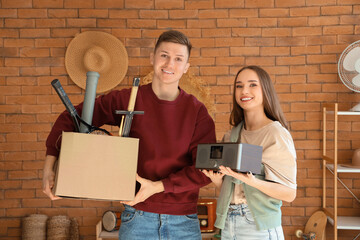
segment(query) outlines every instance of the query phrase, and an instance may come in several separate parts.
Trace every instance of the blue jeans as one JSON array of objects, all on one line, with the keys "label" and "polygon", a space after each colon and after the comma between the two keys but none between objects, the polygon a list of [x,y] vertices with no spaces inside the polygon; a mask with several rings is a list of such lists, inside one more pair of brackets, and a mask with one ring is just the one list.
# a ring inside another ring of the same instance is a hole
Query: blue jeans
[{"label": "blue jeans", "polygon": [[284,240],[283,230],[281,226],[271,229],[265,230],[257,230],[253,217],[247,205],[245,204],[241,204],[237,205],[230,205],[224,229],[221,232],[221,240]]},{"label": "blue jeans", "polygon": [[197,214],[187,215],[172,215],[151,213],[137,210],[125,204],[125,209],[121,215],[121,223],[119,231],[119,240],[177,240],[181,239],[192,240],[201,240],[201,236],[200,227]]}]

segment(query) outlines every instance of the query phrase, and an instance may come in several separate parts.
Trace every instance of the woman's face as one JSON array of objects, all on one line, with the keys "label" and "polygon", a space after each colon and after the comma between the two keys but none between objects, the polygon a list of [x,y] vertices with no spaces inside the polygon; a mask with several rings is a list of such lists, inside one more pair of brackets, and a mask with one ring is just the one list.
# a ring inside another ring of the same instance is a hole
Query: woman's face
[{"label": "woman's face", "polygon": [[263,94],[261,85],[260,80],[256,72],[250,69],[245,69],[239,74],[236,80],[235,87],[235,93],[236,101],[239,105],[244,111],[244,112],[249,111],[259,110],[264,111],[263,100]]}]

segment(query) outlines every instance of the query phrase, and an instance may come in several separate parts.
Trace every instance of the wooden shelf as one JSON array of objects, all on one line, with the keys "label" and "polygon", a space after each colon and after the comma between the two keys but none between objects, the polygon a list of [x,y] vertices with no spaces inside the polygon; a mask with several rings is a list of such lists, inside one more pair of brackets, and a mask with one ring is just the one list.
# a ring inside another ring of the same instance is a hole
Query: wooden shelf
[{"label": "wooden shelf", "polygon": [[[360,168],[353,168],[345,166],[341,165],[343,164],[338,164],[337,167],[337,172],[340,173],[360,173]],[[327,164],[326,167],[331,170],[334,171],[334,165],[332,164]]]},{"label": "wooden shelf", "polygon": [[[338,110],[337,115],[341,115],[346,116],[344,115],[351,116],[360,116],[360,112],[352,111],[339,111]],[[328,114],[334,114],[334,111],[327,111]]]},{"label": "wooden shelf", "polygon": [[[360,230],[360,217],[344,216],[338,216],[337,219],[337,229],[348,230]],[[331,224],[334,225],[334,220],[330,217],[328,215],[328,219]]]},{"label": "wooden shelf", "polygon": [[[338,177],[338,173],[360,173],[360,168],[347,167],[339,163],[338,156],[338,139],[339,131],[338,126],[339,120],[338,116],[360,116],[360,112],[350,111],[338,111],[338,104],[336,103],[334,104],[324,104],[323,113],[323,154],[322,158],[323,164],[322,163],[323,173],[323,193],[322,206],[326,213],[329,221],[333,226],[334,234],[334,240],[338,240],[338,230],[360,230],[360,217],[352,216],[339,216],[338,211],[338,181],[342,182]],[[328,170],[332,173],[332,187],[334,188],[333,205],[332,212],[327,207],[327,200],[326,202],[327,194],[327,179],[326,175]],[[333,137],[328,140],[332,140],[333,147],[329,149],[333,149],[331,158],[329,155],[328,157],[327,138],[328,133],[327,128],[327,115],[332,113],[333,121],[330,122],[333,123]],[[336,171],[334,170],[335,168],[336,165]]]}]

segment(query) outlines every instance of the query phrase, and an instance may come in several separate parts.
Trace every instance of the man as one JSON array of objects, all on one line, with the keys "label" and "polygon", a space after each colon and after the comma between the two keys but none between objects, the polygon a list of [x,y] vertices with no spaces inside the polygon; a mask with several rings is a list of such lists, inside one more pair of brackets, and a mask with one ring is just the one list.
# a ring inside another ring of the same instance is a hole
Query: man
[{"label": "man", "polygon": [[[135,109],[144,111],[145,115],[135,115],[131,126],[130,137],[139,138],[138,174],[137,180],[142,186],[132,201],[124,202],[125,208],[121,218],[122,222],[119,233],[119,239],[124,240],[163,239],[202,239],[196,213],[199,188],[208,184],[210,180],[202,173],[194,167],[195,163],[197,144],[202,143],[212,143],[216,142],[214,122],[208,113],[204,105],[193,96],[188,94],[179,88],[179,81],[183,74],[187,72],[190,66],[189,59],[192,45],[185,35],[178,31],[170,30],[161,34],[150,57],[154,72],[152,83],[139,87]],[[97,127],[106,124],[120,126],[121,116],[114,114],[115,110],[126,109],[129,99],[131,89],[124,89],[120,91],[113,91],[96,99],[94,110],[93,123]],[[52,199],[57,198],[50,193],[53,185],[54,174],[52,167],[58,156],[58,150],[57,141],[62,131],[73,131],[71,120],[67,113],[63,113],[58,118],[47,140],[47,154],[45,162],[43,184],[44,192]],[[77,108],[81,113],[82,103]]]}]

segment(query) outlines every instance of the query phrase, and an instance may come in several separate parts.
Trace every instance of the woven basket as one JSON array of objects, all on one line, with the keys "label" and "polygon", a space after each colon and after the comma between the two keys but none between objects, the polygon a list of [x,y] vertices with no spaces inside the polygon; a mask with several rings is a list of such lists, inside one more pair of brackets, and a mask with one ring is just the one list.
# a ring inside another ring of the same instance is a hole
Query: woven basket
[{"label": "woven basket", "polygon": [[41,214],[31,214],[30,216],[23,218],[22,223],[22,239],[25,240],[46,240],[46,224],[48,217],[48,216]]},{"label": "woven basket", "polygon": [[58,215],[60,216],[54,216],[49,219],[47,223],[47,240],[66,240],[70,239],[70,229],[71,221],[68,216],[64,216]]},{"label": "woven basket", "polygon": [[79,240],[79,234],[78,223],[76,218],[71,218],[70,221],[71,219],[70,230],[70,240]]}]

